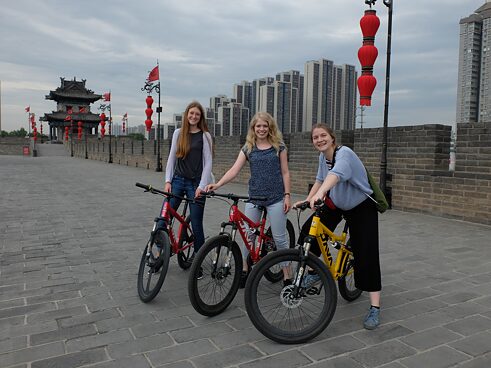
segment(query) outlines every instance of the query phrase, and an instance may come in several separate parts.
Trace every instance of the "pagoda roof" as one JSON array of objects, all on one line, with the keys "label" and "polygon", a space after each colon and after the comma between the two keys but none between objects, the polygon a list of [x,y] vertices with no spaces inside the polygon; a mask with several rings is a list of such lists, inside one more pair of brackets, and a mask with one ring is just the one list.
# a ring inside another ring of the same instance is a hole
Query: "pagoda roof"
[{"label": "pagoda roof", "polygon": [[[64,121],[68,114],[66,112],[58,111],[54,111],[51,113],[45,113],[42,119],[44,121],[48,121],[48,123],[57,123],[54,125],[59,125],[59,123],[63,123],[62,126],[70,123]],[[85,123],[94,124],[99,124],[100,118],[98,114],[90,113],[75,113],[71,115],[73,122],[81,121]]]},{"label": "pagoda roof", "polygon": [[73,80],[65,80],[65,78],[61,77],[61,85],[56,90],[48,92],[50,94],[45,96],[46,99],[58,101],[62,100],[67,101],[89,101],[94,102],[102,98],[102,95],[96,94],[91,90],[87,89],[85,85],[86,81],[85,78],[78,82],[75,77]]}]

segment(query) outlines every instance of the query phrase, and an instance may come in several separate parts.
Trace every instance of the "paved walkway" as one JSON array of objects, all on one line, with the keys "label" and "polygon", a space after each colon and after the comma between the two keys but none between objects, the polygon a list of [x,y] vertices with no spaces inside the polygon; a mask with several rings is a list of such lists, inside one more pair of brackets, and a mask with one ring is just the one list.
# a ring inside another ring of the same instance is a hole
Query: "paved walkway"
[{"label": "paved walkway", "polygon": [[[136,275],[141,252],[160,204],[160,197],[144,193],[133,185],[137,181],[158,186],[163,175],[151,171],[68,157],[40,157],[0,156],[0,367],[31,368],[54,367],[134,368],[145,367],[194,368],[223,367],[257,368],[324,367],[491,367],[491,227],[392,210],[380,217],[383,278],[383,298],[382,325],[376,331],[366,331],[361,327],[367,304],[366,295],[350,305],[341,299],[333,321],[319,337],[307,344],[291,346],[277,344],[265,338],[253,328],[244,310],[242,290],[234,302],[222,315],[207,319],[195,312],[188,300],[186,284],[187,272],[179,269],[174,259],[161,294],[150,304],[139,302],[136,290]],[[228,210],[222,201],[209,200],[206,210],[207,235],[214,235]],[[245,186],[229,185],[226,191],[246,193]]]}]

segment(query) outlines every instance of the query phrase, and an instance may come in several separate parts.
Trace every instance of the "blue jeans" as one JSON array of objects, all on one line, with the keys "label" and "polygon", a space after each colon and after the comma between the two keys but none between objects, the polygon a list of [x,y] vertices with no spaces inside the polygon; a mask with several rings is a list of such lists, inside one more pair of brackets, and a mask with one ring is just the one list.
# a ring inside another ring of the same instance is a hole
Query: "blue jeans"
[{"label": "blue jeans", "polygon": [[[201,197],[194,203],[190,203],[190,212],[191,224],[195,239],[194,244],[194,251],[197,252],[204,243],[204,235],[203,222],[205,201],[205,197]],[[171,190],[173,194],[192,199],[194,199],[195,193],[199,183],[199,180],[193,180],[178,176],[174,176],[171,183]],[[181,200],[173,197],[170,202],[171,207],[177,211],[181,203]]]}]

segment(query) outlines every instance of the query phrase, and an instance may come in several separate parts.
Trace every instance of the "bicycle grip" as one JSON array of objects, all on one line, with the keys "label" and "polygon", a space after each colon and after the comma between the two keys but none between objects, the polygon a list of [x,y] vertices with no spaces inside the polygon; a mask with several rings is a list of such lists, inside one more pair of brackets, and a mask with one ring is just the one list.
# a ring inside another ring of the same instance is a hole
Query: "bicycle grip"
[{"label": "bicycle grip", "polygon": [[148,185],[146,185],[138,182],[134,184],[136,185],[136,186],[144,189],[148,191],[149,189],[150,191],[150,186]]}]

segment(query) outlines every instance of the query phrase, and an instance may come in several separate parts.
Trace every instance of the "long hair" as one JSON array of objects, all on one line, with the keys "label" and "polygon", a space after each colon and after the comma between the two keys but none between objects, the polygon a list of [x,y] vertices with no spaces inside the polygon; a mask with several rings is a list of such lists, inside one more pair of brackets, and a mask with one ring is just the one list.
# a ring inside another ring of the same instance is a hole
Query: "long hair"
[{"label": "long hair", "polygon": [[[188,116],[189,110],[195,107],[199,109],[201,113],[200,121],[199,121],[197,126],[201,131],[205,132],[209,132],[209,130],[206,121],[205,113],[204,109],[200,103],[196,101],[192,101],[187,107],[183,115],[181,133],[179,136],[177,143],[176,157],[180,158],[184,158],[189,152],[190,148],[190,125],[188,120]],[[209,142],[210,146],[212,142]]]},{"label": "long hair", "polygon": [[312,133],[314,130],[315,129],[319,128],[324,130],[332,137],[334,146],[336,143],[336,136],[334,132],[327,124],[323,123],[317,123],[313,125],[311,129],[311,142],[312,140]]},{"label": "long hair", "polygon": [[253,117],[250,123],[248,133],[246,137],[246,141],[247,153],[251,152],[253,147],[256,143],[256,135],[254,130],[258,120],[262,120],[268,123],[269,130],[267,138],[269,142],[275,149],[278,154],[280,145],[283,141],[282,135],[278,128],[277,124],[275,120],[269,113],[265,112],[257,112]]}]

